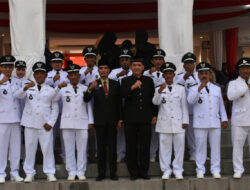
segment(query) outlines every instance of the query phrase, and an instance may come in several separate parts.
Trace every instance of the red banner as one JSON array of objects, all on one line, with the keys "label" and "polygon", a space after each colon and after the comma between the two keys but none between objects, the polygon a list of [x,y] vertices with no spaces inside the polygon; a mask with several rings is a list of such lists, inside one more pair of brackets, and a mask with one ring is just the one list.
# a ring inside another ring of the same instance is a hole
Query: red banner
[{"label": "red banner", "polygon": [[225,31],[226,41],[226,54],[228,66],[228,72],[230,77],[234,76],[233,75],[234,69],[235,71],[235,67],[237,60],[237,47],[238,29],[236,28],[232,29],[230,29]]}]

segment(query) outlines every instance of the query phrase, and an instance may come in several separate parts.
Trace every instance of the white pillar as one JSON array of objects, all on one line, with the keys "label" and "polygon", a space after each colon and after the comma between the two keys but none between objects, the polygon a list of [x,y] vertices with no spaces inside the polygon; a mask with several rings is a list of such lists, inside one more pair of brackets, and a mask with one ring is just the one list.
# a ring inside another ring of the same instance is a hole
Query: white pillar
[{"label": "white pillar", "polygon": [[158,0],[158,23],[159,35],[160,47],[166,51],[166,60],[174,63],[177,67],[177,73],[182,71],[183,65],[181,62],[181,58],[187,51],[193,52],[193,0]]},{"label": "white pillar", "polygon": [[27,77],[32,79],[32,67],[35,62],[40,61],[44,61],[45,37],[45,26],[46,4],[46,0],[9,0],[10,16],[10,22],[11,44],[11,49],[12,55],[16,57],[17,60],[22,60],[26,61],[27,65]]}]

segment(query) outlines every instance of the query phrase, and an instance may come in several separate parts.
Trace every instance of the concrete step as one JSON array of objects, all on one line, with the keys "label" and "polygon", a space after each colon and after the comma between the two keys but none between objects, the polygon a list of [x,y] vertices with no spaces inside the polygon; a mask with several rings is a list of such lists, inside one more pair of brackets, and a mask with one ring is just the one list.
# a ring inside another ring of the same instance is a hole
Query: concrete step
[{"label": "concrete step", "polygon": [[[230,144],[225,144],[221,143],[221,158],[224,159],[231,159],[232,157],[232,150],[233,152],[232,145]],[[57,164],[61,164],[62,162],[62,160],[60,156],[61,151],[60,148],[55,148],[55,159]],[[36,164],[42,164],[43,158],[42,153],[40,149],[41,148],[39,148],[36,155]],[[249,150],[249,146],[246,144],[244,147],[243,151],[244,155],[243,153],[244,158],[248,158],[250,157]],[[96,159],[94,155],[93,150],[91,154],[89,152],[89,162],[96,162]],[[185,160],[187,160],[189,158],[188,149],[186,146],[185,155]],[[208,149],[208,156],[210,153],[209,143],[207,147]]]},{"label": "concrete step", "polygon": [[150,180],[140,180],[131,181],[127,178],[120,178],[118,181],[104,180],[100,182],[97,182],[93,179],[89,179],[84,182],[75,181],[77,182],[69,182],[64,180],[60,180],[56,182],[52,182],[38,181],[28,184],[22,183],[9,183],[1,184],[0,187],[1,190],[45,190],[43,189],[52,190],[119,190],[153,190],[214,190],[249,190],[250,184],[250,177],[246,176],[241,179],[235,180],[231,176],[227,176],[220,179],[206,178],[202,179],[198,179],[191,177],[187,177],[183,180],[178,180],[172,179],[166,180],[162,180],[159,178],[153,178]]},{"label": "concrete step", "polygon": [[[223,159],[221,162],[221,174],[224,175],[232,175],[233,173],[233,167],[232,160],[230,159]],[[194,161],[185,161],[184,164],[184,173],[182,173],[186,176],[195,176],[196,174],[195,170],[196,166]],[[161,176],[162,174],[159,163],[160,162],[150,163],[149,175],[152,176]],[[58,179],[66,179],[68,175],[64,164],[57,164],[56,167],[56,175]],[[97,177],[98,174],[97,169],[97,164],[95,163],[91,163],[93,164],[88,164],[87,169],[86,176],[91,178],[96,177]],[[128,177],[129,175],[127,168],[125,163],[119,163],[117,166],[117,175],[121,177]],[[36,174],[35,178],[38,179],[46,179],[46,177],[42,170],[43,166],[41,165],[36,165]],[[250,159],[244,159],[244,163],[245,171],[246,174],[250,174]],[[206,168],[207,174],[210,174],[210,161],[206,161]],[[20,173],[21,176],[25,176],[24,172],[21,166]],[[107,177],[109,174],[109,170],[107,167]],[[9,172],[9,168],[7,172],[8,174]]]}]

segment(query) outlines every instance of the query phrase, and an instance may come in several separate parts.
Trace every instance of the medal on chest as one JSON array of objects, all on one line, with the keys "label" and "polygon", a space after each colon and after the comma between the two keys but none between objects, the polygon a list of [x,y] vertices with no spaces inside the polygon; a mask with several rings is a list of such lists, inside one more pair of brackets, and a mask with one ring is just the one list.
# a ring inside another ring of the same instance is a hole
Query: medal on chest
[{"label": "medal on chest", "polygon": [[166,100],[163,96],[162,103],[163,104],[167,103],[166,102]]},{"label": "medal on chest", "polygon": [[70,102],[70,97],[68,95],[66,98],[66,102]]},{"label": "medal on chest", "polygon": [[3,92],[4,95],[8,94],[7,90],[5,88]]},{"label": "medal on chest", "polygon": [[33,97],[30,93],[29,100],[32,100],[33,98]]},{"label": "medal on chest", "polygon": [[199,104],[203,104],[201,103],[203,102],[200,96],[198,102]]}]

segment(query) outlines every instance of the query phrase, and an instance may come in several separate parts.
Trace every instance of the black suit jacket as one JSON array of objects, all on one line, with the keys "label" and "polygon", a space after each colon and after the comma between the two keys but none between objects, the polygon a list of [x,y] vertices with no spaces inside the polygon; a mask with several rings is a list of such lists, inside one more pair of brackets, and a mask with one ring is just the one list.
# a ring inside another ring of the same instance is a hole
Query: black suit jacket
[{"label": "black suit jacket", "polygon": [[[153,81],[150,77],[144,76],[140,76],[142,77],[138,78],[134,76],[130,76],[123,79],[122,78],[121,93],[122,97],[125,98],[123,114],[124,123],[127,124],[139,124],[137,123],[143,124],[143,123],[147,124],[152,122],[152,118],[153,116],[157,116],[157,107],[153,105],[152,100],[155,90]],[[141,80],[142,84],[141,88],[138,88],[132,91],[131,92],[131,87],[137,80]]]},{"label": "black suit jacket", "polygon": [[84,95],[84,102],[89,102],[93,97],[94,103],[93,107],[94,117],[94,123],[96,126],[101,125],[105,125],[107,124],[116,126],[118,121],[121,119],[121,103],[120,90],[120,86],[119,82],[109,79],[109,85],[108,98],[106,99],[103,87],[100,78],[97,80],[98,84],[98,85],[90,94],[87,90]]}]

